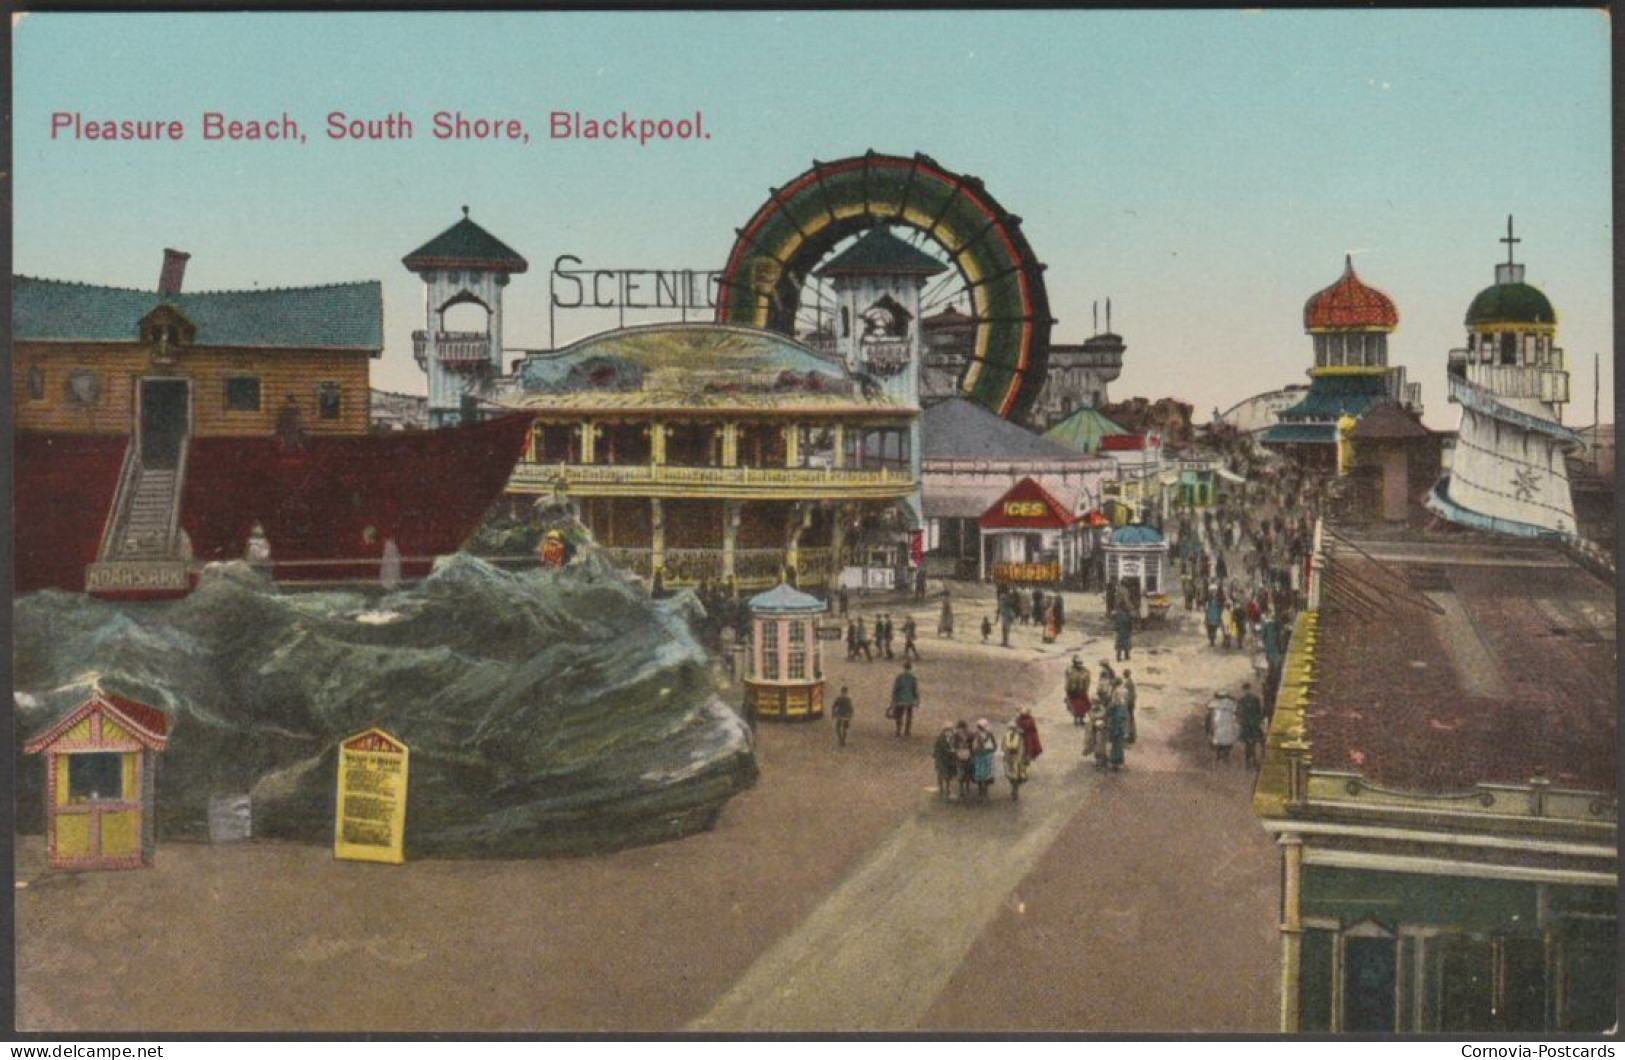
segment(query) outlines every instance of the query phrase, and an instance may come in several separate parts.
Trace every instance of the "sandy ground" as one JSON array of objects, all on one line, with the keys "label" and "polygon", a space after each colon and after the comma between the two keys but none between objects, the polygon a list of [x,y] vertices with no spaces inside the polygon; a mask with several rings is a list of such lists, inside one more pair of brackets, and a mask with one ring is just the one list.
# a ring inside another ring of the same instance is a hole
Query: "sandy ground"
[{"label": "sandy ground", "polygon": [[[1021,880],[918,1026],[923,1029],[1157,1031],[1273,1031],[1279,1027],[1278,854],[1251,811],[1252,773],[1244,768],[1239,745],[1228,763],[1217,763],[1206,741],[1203,706],[1214,687],[1248,679],[1243,656],[1205,648],[1180,656],[1135,654],[1140,733],[1123,773],[1102,778],[1036,867]],[[1195,641],[1194,620],[1183,640]]]},{"label": "sandy ground", "polygon": [[[1206,768],[1200,755],[1194,688],[1246,669],[1242,656],[1210,652],[1192,629],[1153,635],[1134,656],[1142,697],[1141,742],[1126,774],[1104,779],[1080,763],[1077,731],[1061,723],[1058,683],[1069,652],[1084,644],[1090,666],[1110,655],[1097,598],[1069,598],[1070,627],[1060,646],[1044,649],[1035,630],[1017,628],[1012,649],[979,644],[980,602],[960,599],[956,642],[935,639],[936,603],[920,607],[922,704],[911,740],[896,739],[881,712],[898,663],[826,660],[831,684],[851,683],[858,710],[850,747],[836,749],[831,723],[762,725],[759,785],[731,801],[711,833],[603,857],[538,861],[423,861],[397,867],[334,862],[326,848],[263,842],[227,846],[161,841],[156,865],[146,872],[49,874],[38,836],[20,837],[17,903],[18,1027],[36,1030],[724,1030],[766,1025],[820,1027],[1272,1029],[1275,1017],[1274,854],[1249,812],[1247,778]],[[1024,702],[1038,705],[1047,751],[1018,804],[1002,784],[987,806],[941,805],[936,796],[928,743],[943,719],[1007,716]],[[796,954],[865,976],[888,975],[910,930],[937,941],[913,989],[863,1007],[865,994],[804,973],[795,1019],[762,1019]],[[905,882],[924,872],[947,882],[935,898]],[[864,888],[879,883],[900,900],[887,905],[864,901]],[[811,936],[827,940],[810,952],[799,945]]]}]

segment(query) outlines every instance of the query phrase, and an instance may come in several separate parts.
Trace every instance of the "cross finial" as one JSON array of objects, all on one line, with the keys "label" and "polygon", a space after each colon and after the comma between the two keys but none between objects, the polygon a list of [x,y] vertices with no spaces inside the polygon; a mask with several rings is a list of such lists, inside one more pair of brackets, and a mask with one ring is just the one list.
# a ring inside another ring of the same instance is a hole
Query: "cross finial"
[{"label": "cross finial", "polygon": [[1514,245],[1522,240],[1514,237],[1513,232],[1513,216],[1508,214],[1507,225],[1508,236],[1500,241],[1508,245],[1508,259],[1507,263],[1509,266],[1513,264]]},{"label": "cross finial", "polygon": [[464,205],[461,207],[463,215],[465,219],[469,216],[470,209],[468,205]]}]

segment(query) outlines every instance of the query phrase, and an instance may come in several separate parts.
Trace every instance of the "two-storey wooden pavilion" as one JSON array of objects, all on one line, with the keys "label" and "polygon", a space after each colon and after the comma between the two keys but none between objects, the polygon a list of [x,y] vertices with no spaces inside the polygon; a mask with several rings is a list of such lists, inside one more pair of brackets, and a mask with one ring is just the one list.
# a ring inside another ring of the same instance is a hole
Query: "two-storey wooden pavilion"
[{"label": "two-storey wooden pavilion", "polygon": [[509,483],[510,496],[564,494],[578,502],[583,520],[615,561],[668,586],[707,582],[740,590],[766,588],[787,577],[803,587],[831,587],[845,565],[877,563],[866,549],[901,546],[907,526],[894,509],[920,489],[911,465],[911,433],[919,408],[865,384],[840,362],[777,333],[739,326],[693,323],[626,328],[591,337],[564,349],[528,356],[499,402],[535,414],[530,442]]}]

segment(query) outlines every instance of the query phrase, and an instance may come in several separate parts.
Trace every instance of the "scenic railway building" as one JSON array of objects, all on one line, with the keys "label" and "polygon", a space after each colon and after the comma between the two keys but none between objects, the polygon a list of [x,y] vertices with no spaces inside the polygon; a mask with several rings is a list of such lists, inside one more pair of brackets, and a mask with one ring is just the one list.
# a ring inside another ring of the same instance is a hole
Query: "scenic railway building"
[{"label": "scenic railway building", "polygon": [[533,416],[530,439],[509,484],[510,496],[567,496],[614,562],[667,586],[707,584],[765,590],[785,578],[802,587],[832,588],[840,574],[837,556],[889,571],[906,561],[909,506],[915,504],[919,485],[913,449],[919,410],[886,390],[866,392],[841,361],[777,333],[739,326],[693,323],[628,328],[594,336],[560,350],[529,355],[497,398],[501,405]]}]

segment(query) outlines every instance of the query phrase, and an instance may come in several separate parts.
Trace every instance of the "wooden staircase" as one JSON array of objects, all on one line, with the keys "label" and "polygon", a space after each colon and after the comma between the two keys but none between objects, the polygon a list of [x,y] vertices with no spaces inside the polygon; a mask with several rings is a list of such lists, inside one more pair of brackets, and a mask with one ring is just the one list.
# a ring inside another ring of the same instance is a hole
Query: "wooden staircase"
[{"label": "wooden staircase", "polygon": [[96,562],[87,571],[87,591],[93,595],[127,598],[173,597],[190,591],[190,557],[182,554],[179,516],[187,452],[184,442],[174,467],[149,467],[143,464],[140,444],[131,444]]}]

